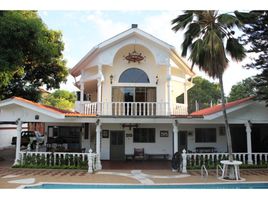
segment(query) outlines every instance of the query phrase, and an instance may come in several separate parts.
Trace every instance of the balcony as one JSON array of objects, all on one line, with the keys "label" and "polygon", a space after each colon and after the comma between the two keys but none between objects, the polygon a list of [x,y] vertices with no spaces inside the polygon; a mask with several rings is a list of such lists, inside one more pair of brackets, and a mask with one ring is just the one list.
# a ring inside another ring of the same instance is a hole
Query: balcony
[{"label": "balcony", "polygon": [[168,103],[166,102],[99,102],[101,103],[85,101],[83,102],[76,102],[76,110],[80,112],[81,113],[90,115],[109,116],[158,116],[181,115],[188,115],[187,106],[188,105],[176,103],[175,105],[172,105],[172,109],[170,114]]}]

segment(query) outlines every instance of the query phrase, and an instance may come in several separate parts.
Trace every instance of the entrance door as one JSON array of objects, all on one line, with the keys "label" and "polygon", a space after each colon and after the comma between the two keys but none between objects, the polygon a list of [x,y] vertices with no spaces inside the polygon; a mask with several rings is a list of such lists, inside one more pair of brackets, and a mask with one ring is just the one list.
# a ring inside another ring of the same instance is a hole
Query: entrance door
[{"label": "entrance door", "polygon": [[178,139],[179,149],[178,149],[181,154],[183,149],[187,150],[187,131],[179,131],[178,134]]},{"label": "entrance door", "polygon": [[110,142],[110,160],[125,160],[125,146],[124,135],[124,131],[111,131],[110,134],[111,135]]}]

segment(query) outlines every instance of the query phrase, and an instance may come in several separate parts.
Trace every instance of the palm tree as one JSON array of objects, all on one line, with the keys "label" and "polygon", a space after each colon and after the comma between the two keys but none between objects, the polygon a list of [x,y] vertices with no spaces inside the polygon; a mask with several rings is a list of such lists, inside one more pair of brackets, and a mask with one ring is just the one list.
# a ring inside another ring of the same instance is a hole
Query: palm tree
[{"label": "palm tree", "polygon": [[243,29],[243,22],[249,21],[251,18],[250,13],[243,13],[236,11],[232,13],[227,13],[221,14],[217,11],[209,10],[205,11],[185,11],[176,18],[172,20],[172,29],[176,32],[180,30],[187,29],[184,33],[184,40],[182,44],[182,56],[186,57],[188,49],[190,50],[190,54],[189,58],[192,62],[192,68],[196,65],[202,70],[206,72],[211,78],[218,78],[221,90],[221,96],[223,113],[227,140],[229,160],[233,161],[231,136],[225,105],[225,99],[222,76],[225,69],[227,68],[229,60],[227,58],[228,55],[237,61],[241,61],[245,56],[245,48],[240,44],[238,39],[235,35],[234,28]]}]

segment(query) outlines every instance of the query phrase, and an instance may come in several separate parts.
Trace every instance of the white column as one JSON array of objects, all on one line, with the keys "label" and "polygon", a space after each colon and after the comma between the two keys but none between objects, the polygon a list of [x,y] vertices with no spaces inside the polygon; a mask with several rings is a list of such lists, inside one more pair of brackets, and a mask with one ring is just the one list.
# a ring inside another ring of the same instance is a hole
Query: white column
[{"label": "white column", "polygon": [[173,140],[173,145],[174,149],[173,150],[173,154],[175,154],[178,150],[178,127],[176,122],[174,123],[173,124],[173,137],[174,135]]},{"label": "white column", "polygon": [[186,151],[187,150],[183,149],[182,154],[182,161],[183,159],[182,163],[183,161],[182,166],[182,173],[187,173],[187,158]]},{"label": "white column", "polygon": [[101,130],[101,122],[98,120],[96,127],[96,170],[101,170],[102,168],[100,158],[100,148],[101,140],[100,142]]},{"label": "white column", "polygon": [[252,149],[251,134],[251,128],[250,123],[248,120],[245,124],[247,136],[247,146],[248,160],[248,164],[253,164],[252,157]]},{"label": "white column", "polygon": [[80,87],[80,102],[83,102],[84,100],[84,82],[79,83],[81,84]]},{"label": "white column", "polygon": [[184,91],[184,104],[187,105],[188,105],[188,100],[187,87],[187,79],[185,75]]},{"label": "white column", "polygon": [[14,165],[15,165],[19,164],[20,154],[21,139],[22,123],[22,122],[19,118],[17,121],[17,131],[16,146],[16,153]]},{"label": "white column", "polygon": [[167,71],[167,81],[168,97],[168,115],[170,115],[172,110],[171,97],[171,66],[168,60]]},{"label": "white column", "polygon": [[99,116],[101,110],[100,107],[101,109],[101,101],[102,93],[101,95],[102,89],[102,84],[103,78],[102,69],[102,65],[98,65],[98,72],[97,87],[97,103],[98,101],[97,108],[97,112]]},{"label": "white column", "polygon": [[101,128],[101,124],[99,121],[96,126],[96,153],[99,154],[100,154],[100,140]]}]

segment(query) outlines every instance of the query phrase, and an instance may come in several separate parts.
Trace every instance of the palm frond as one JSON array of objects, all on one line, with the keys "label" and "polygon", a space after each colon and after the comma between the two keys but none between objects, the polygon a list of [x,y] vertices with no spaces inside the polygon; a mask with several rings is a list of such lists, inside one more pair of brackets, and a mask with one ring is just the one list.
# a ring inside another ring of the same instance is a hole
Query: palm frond
[{"label": "palm frond", "polygon": [[196,64],[199,65],[203,66],[204,60],[204,43],[202,39],[197,39],[191,46],[191,53],[189,57],[189,58],[192,62],[192,66]]},{"label": "palm frond", "polygon": [[238,19],[234,16],[229,14],[222,14],[218,16],[218,22],[223,25],[225,26],[225,25],[229,27],[233,27],[238,23]]},{"label": "palm frond", "polygon": [[244,46],[239,43],[238,39],[233,38],[229,38],[227,41],[226,45],[226,49],[227,53],[229,53],[233,60],[234,59],[238,61],[241,61],[246,56]]},{"label": "palm frond", "polygon": [[184,14],[180,15],[176,18],[171,21],[171,24],[175,26],[172,27],[172,30],[176,32],[180,30],[180,29],[184,29],[193,19],[193,11],[185,11]]}]

